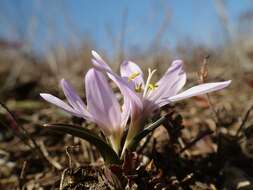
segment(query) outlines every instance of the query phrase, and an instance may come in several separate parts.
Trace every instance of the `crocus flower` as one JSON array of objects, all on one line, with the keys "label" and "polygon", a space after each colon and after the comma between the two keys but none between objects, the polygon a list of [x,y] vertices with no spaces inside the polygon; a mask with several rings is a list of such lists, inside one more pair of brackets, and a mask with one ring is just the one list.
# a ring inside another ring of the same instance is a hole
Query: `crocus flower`
[{"label": "crocus flower", "polygon": [[116,153],[119,153],[122,134],[125,126],[128,120],[130,107],[125,104],[123,106],[122,111],[119,103],[108,82],[103,74],[95,69],[90,69],[87,73],[85,77],[85,88],[86,92],[87,106],[85,104],[68,82],[64,78],[60,82],[61,86],[68,102],[66,103],[60,99],[50,94],[45,93],[41,93],[40,96],[47,101],[57,106],[67,112],[77,117],[83,118],[89,121],[96,123],[101,129],[105,136],[109,137],[112,147]]},{"label": "crocus flower", "polygon": [[[131,120],[136,120],[135,125],[130,126],[126,142],[127,141],[130,141],[138,131],[140,131],[142,126],[137,126],[140,124],[140,120],[142,121],[151,116],[154,111],[165,105],[181,100],[195,96],[201,95],[215,91],[220,90],[228,86],[232,81],[217,82],[201,84],[193,87],[180,93],[186,82],[186,74],[183,68],[183,60],[177,60],[173,61],[171,65],[160,80],[154,84],[152,81],[152,76],[155,74],[156,70],[148,69],[148,76],[146,82],[144,80],[144,75],[142,71],[138,65],[133,62],[129,61],[124,61],[121,65],[120,70],[121,80],[118,75],[111,70],[111,69],[101,57],[99,54],[92,50],[93,59],[92,61],[94,66],[98,69],[107,73],[111,79],[113,79],[120,88],[124,85],[131,89],[138,97],[142,103],[142,107],[139,107],[141,111],[133,111],[141,115],[136,116],[132,116]],[[128,95],[123,93],[123,95],[127,96],[131,99]]]}]

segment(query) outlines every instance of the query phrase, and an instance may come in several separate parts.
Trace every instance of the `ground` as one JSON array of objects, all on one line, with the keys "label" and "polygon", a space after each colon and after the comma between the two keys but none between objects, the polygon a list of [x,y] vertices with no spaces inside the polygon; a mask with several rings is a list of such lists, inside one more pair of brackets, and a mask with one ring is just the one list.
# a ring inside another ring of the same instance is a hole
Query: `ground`
[{"label": "ground", "polygon": [[[232,80],[231,86],[221,91],[204,96],[192,98],[163,108],[153,121],[160,115],[167,115],[166,121],[150,135],[143,140],[135,152],[128,152],[122,165],[105,165],[96,148],[85,141],[72,136],[54,132],[43,127],[44,123],[67,123],[81,125],[98,134],[98,129],[94,124],[90,124],[85,121],[72,117],[43,101],[39,96],[39,92],[47,92],[64,97],[56,84],[57,79],[41,64],[34,64],[24,69],[12,83],[6,86],[6,81],[13,69],[9,66],[1,70],[0,84],[4,87],[1,92],[0,133],[0,189],[7,189],[131,189],[183,189],[204,190],[225,189],[229,190],[238,189],[244,190],[253,188],[253,165],[252,126],[251,111],[253,103],[251,99],[253,84],[250,72],[244,73],[233,70],[227,71],[228,66],[224,67],[220,65],[209,69],[208,81]],[[190,87],[199,82],[197,73],[198,66],[188,71],[189,78],[186,87]],[[75,81],[81,92],[82,80],[81,76]],[[41,72],[30,72],[31,68]]]}]

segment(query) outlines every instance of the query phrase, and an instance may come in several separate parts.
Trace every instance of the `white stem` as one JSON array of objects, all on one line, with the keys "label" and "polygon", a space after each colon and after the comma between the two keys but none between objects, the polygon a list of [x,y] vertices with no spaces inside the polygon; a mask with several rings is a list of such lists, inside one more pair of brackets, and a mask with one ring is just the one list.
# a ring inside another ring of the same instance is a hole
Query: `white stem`
[{"label": "white stem", "polygon": [[148,70],[148,76],[145,86],[143,94],[143,97],[145,97],[148,91],[149,86],[151,79],[153,75],[156,71],[156,70],[151,71],[150,67]]}]

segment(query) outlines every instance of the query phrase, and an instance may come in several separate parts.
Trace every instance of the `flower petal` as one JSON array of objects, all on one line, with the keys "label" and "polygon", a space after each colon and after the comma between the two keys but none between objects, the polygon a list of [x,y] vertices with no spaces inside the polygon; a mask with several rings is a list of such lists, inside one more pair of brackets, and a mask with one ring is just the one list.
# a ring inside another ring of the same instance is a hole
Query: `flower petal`
[{"label": "flower petal", "polygon": [[220,90],[228,86],[231,82],[231,80],[228,81],[221,82],[209,83],[201,84],[193,87],[189,89],[174,96],[170,97],[169,96],[167,100],[170,102],[173,102],[188,98],[195,96],[201,95],[215,91]]},{"label": "flower petal", "polygon": [[186,81],[186,76],[183,70],[183,61],[179,60],[175,60],[168,69],[164,75],[157,83],[158,87],[148,95],[148,99],[152,101],[159,102],[163,99],[163,98],[172,96],[176,94],[184,85]]},{"label": "flower petal", "polygon": [[121,126],[121,114],[119,103],[108,82],[104,76],[101,72],[96,70],[97,69],[90,69],[87,73],[85,78],[85,82],[87,101],[89,113],[93,116],[94,121],[101,127],[106,134],[110,135],[113,131],[114,130],[118,130]]},{"label": "flower petal", "polygon": [[89,117],[90,115],[87,110],[85,105],[81,98],[79,97],[71,85],[64,79],[63,78],[60,82],[61,86],[66,97],[69,103],[73,108],[75,110],[78,112],[82,113],[86,116],[84,117]]},{"label": "flower petal", "polygon": [[99,70],[104,71],[106,70],[108,72],[112,72],[111,68],[106,64],[106,63],[96,51],[92,50],[91,52],[94,59],[92,59],[92,62],[95,67]]},{"label": "flower petal", "polygon": [[145,117],[147,118],[153,116],[153,115],[157,109],[158,110],[160,108],[159,104],[156,103],[156,102],[148,100],[149,99],[144,99],[143,103],[144,107],[143,111],[143,115],[144,119]]},{"label": "flower petal", "polygon": [[129,100],[130,105],[131,103],[130,109],[131,107],[131,113],[136,113],[141,112],[141,111],[143,108],[142,100],[141,99],[132,88],[132,85],[128,83],[125,79],[121,77],[112,71],[112,70],[100,56],[94,51],[92,51],[92,56],[93,54],[94,59],[92,59],[92,62],[96,69],[97,69],[103,72],[106,72],[110,79],[117,85],[121,92],[124,98],[126,97],[128,98],[127,101]]},{"label": "flower petal", "polygon": [[75,110],[70,106],[63,101],[56,97],[50,94],[44,93],[40,93],[40,96],[45,100],[48,102],[53,104],[67,112],[75,116],[82,118],[84,118],[84,115],[81,113]]},{"label": "flower petal", "polygon": [[124,127],[125,127],[129,118],[131,111],[131,103],[128,97],[124,97],[124,103],[122,107],[121,120],[121,126]]},{"label": "flower petal", "polygon": [[179,74],[178,79],[174,85],[173,86],[171,90],[171,96],[176,95],[184,86],[187,80],[187,77],[185,72],[183,70],[183,72]]},{"label": "flower petal", "polygon": [[133,62],[129,61],[125,61],[121,64],[120,68],[120,72],[122,77],[125,77],[129,79],[129,78],[133,77],[131,81],[132,81],[136,84],[134,85],[142,85],[143,88],[144,86],[144,84],[143,73],[139,66]]},{"label": "flower petal", "polygon": [[178,76],[178,80],[176,81],[175,82],[171,88],[169,90],[168,88],[167,94],[165,93],[164,92],[163,96],[158,99],[154,100],[155,105],[158,105],[156,106],[161,107],[167,104],[167,102],[164,102],[164,98],[167,97],[175,96],[178,92],[182,89],[186,82],[186,75],[187,74],[183,73]]}]

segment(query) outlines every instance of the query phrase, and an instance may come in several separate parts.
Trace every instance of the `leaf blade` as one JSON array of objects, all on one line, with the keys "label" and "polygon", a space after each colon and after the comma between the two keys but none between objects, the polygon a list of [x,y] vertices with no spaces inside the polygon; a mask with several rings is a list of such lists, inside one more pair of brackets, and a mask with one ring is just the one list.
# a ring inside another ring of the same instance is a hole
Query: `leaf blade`
[{"label": "leaf blade", "polygon": [[96,147],[100,153],[104,160],[106,164],[118,164],[121,162],[120,161],[117,155],[113,149],[104,141],[98,136],[97,135],[82,127],[68,124],[44,124],[43,126],[50,130],[52,130],[58,132],[70,134],[70,135],[78,137],[87,141]]},{"label": "leaf blade", "polygon": [[129,144],[127,149],[130,150],[131,150],[135,149],[140,141],[151,132],[155,130],[157,128],[167,119],[165,114],[165,116],[164,116],[160,118],[156,121],[147,127],[142,131],[137,134],[133,139],[131,143]]}]

